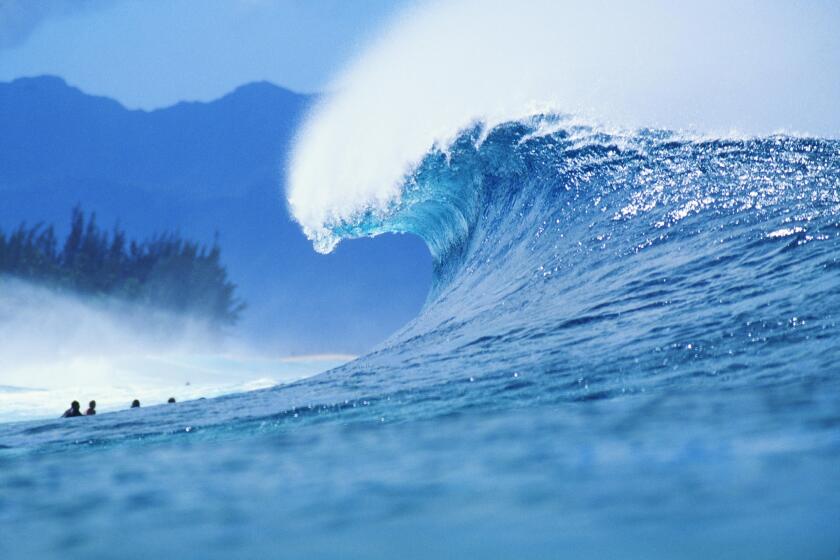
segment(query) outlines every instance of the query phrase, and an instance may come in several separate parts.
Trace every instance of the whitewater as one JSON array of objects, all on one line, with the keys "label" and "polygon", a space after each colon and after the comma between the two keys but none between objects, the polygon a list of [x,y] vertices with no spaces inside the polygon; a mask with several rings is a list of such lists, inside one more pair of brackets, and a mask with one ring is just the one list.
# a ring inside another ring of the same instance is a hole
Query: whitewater
[{"label": "whitewater", "polygon": [[[420,236],[434,258],[434,282],[420,315],[367,355],[314,377],[257,391],[77,419],[0,424],[0,556],[14,558],[78,555],[141,557],[484,558],[834,558],[840,550],[840,150],[835,119],[816,83],[779,84],[777,102],[800,90],[824,116],[820,124],[805,113],[768,111],[773,116],[806,124],[778,133],[784,123],[765,119],[766,101],[738,102],[738,115],[707,105],[703,111],[744,132],[700,131],[663,120],[686,115],[669,107],[662,119],[638,111],[639,124],[621,118],[642,108],[630,100],[616,113],[592,98],[594,117],[573,103],[581,84],[563,93],[565,80],[512,81],[524,65],[519,49],[532,48],[545,22],[560,23],[553,3],[534,3],[534,13],[456,2],[413,9],[358,58],[301,130],[289,170],[288,206],[318,250],[388,232]],[[720,64],[745,64],[762,50],[761,38],[783,20],[792,55],[810,45],[793,23],[819,19],[771,3],[750,33],[743,20],[757,4],[742,3],[714,31],[737,33],[758,41]],[[508,24],[513,41],[489,42],[487,49],[512,49],[493,77],[426,83],[429,104],[410,94],[423,78],[457,76],[482,49],[466,49]],[[592,31],[593,19],[619,32],[622,17],[633,21],[622,34],[650,28],[651,9],[664,7],[653,2],[633,15],[617,7],[612,17],[580,5],[573,24]],[[713,3],[707,12],[691,6],[679,19],[668,19],[667,37],[695,38],[677,32],[695,17],[709,19],[726,5]],[[655,36],[644,35],[650,44],[632,55],[648,57],[659,79],[676,79],[657,55]],[[429,26],[440,26],[447,64],[428,43]],[[626,61],[624,38],[611,43],[617,66]],[[409,76],[394,52],[419,65]],[[538,94],[544,86],[559,94],[551,100]],[[580,64],[581,80],[592,69]]]}]

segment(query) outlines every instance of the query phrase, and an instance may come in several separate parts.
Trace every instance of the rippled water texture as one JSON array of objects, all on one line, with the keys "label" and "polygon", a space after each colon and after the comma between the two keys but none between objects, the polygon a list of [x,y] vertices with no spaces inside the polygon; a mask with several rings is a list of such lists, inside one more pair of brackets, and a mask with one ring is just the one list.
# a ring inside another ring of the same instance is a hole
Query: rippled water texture
[{"label": "rippled water texture", "polygon": [[274,389],[78,419],[0,425],[0,554],[5,558],[87,556],[228,558],[235,557],[394,558],[838,558],[840,543],[840,142],[783,137],[742,140],[686,140],[657,130],[614,136],[547,117],[466,132],[447,150],[432,150],[407,180],[401,200],[385,213],[372,211],[333,228],[335,239],[396,230],[422,236],[436,259],[436,282],[422,314],[370,355],[322,375]]}]

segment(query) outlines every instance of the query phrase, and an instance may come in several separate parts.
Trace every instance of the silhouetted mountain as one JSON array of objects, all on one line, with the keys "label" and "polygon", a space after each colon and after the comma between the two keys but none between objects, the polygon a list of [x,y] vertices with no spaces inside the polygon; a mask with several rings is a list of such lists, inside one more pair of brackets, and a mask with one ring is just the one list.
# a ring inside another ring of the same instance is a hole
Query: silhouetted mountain
[{"label": "silhouetted mountain", "polygon": [[248,305],[241,324],[248,334],[287,352],[361,351],[385,336],[416,313],[425,297],[430,275],[429,255],[419,240],[398,235],[343,244],[333,255],[319,256],[288,216],[282,197],[285,158],[296,126],[313,99],[264,82],[248,84],[211,103],[185,102],[155,111],[129,110],[109,98],[88,95],[54,77],[36,77],[0,84],[0,224],[11,228],[22,221],[64,224],[71,208],[77,204],[96,212],[100,225],[118,223],[138,236],[172,229],[208,243],[218,230],[225,263]]},{"label": "silhouetted mountain", "polygon": [[0,183],[11,188],[26,188],[73,179],[99,182],[98,186],[108,188],[111,184],[141,187],[184,197],[202,197],[240,195],[260,185],[268,176],[276,176],[292,130],[310,98],[264,83],[246,85],[213,103],[182,103],[156,111],[127,110],[115,101],[106,98],[89,96],[53,77],[20,79],[0,86],[0,111],[4,123],[0,138],[3,166],[0,170]]}]

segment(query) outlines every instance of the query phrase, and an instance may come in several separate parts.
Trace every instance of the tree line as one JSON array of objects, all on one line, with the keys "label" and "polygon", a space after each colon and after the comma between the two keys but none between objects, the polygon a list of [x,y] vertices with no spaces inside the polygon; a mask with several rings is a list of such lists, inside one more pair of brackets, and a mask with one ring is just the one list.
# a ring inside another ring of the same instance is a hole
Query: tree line
[{"label": "tree line", "polygon": [[160,234],[143,241],[129,240],[123,230],[115,226],[111,232],[100,229],[93,213],[88,219],[78,206],[72,212],[70,232],[61,243],[53,226],[40,224],[30,227],[23,224],[8,233],[0,229],[0,275],[7,275],[86,295],[115,297],[132,302],[197,317],[221,325],[233,325],[238,319],[245,306],[236,295],[236,286],[228,278],[227,270],[221,263],[221,250],[216,240],[211,247],[181,238],[173,233]]}]

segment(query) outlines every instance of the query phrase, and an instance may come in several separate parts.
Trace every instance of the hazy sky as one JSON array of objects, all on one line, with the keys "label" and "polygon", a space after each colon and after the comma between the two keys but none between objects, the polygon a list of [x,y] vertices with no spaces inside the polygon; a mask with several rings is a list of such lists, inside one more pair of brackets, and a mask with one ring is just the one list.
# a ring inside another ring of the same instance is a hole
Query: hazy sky
[{"label": "hazy sky", "polygon": [[330,76],[363,45],[367,38],[411,0],[0,0],[0,81],[42,74],[55,74],[88,92],[114,97],[130,107],[154,108],[185,100],[209,100],[220,96],[237,86],[253,80],[268,80],[304,93],[323,90]]}]

